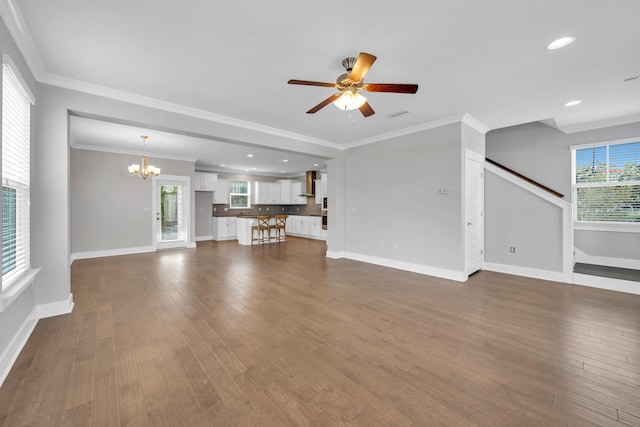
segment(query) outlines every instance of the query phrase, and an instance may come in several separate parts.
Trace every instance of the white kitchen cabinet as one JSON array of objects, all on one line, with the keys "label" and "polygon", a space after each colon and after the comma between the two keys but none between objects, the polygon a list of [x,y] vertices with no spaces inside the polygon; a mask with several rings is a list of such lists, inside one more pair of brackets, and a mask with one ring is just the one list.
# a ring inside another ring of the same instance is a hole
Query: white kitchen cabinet
[{"label": "white kitchen cabinet", "polygon": [[303,191],[302,187],[303,183],[299,181],[293,181],[292,184],[292,204],[305,205],[306,205],[307,201],[307,197],[305,196],[300,196],[302,195]]},{"label": "white kitchen cabinet", "polygon": [[280,184],[276,182],[271,182],[273,183],[268,183],[267,190],[267,196],[268,204],[279,204],[279,199],[281,190],[280,189]]},{"label": "white kitchen cabinet", "polygon": [[253,204],[267,204],[269,205],[280,204],[280,184],[273,182],[262,182],[256,181],[254,185]]},{"label": "white kitchen cabinet", "polygon": [[288,205],[292,204],[292,180],[277,180],[280,185],[280,199],[279,204],[283,204]]},{"label": "white kitchen cabinet", "polygon": [[204,172],[195,172],[195,182],[194,186],[196,191],[216,191],[217,187],[217,180],[218,182],[217,174]]},{"label": "white kitchen cabinet", "polygon": [[229,204],[229,189],[228,180],[222,179],[217,179],[217,186],[215,192],[214,190],[213,203],[216,204]]},{"label": "white kitchen cabinet", "polygon": [[326,239],[326,230],[322,230],[322,217],[318,216],[289,215],[287,219],[285,230],[287,234],[303,237],[318,239],[322,240]]},{"label": "white kitchen cabinet", "polygon": [[322,223],[322,217],[313,216],[312,217],[308,217],[310,218],[309,224],[309,233],[311,237],[317,238],[321,237]]},{"label": "white kitchen cabinet", "polygon": [[327,197],[327,173],[321,173],[320,178],[315,180],[315,204],[323,204],[323,198]]},{"label": "white kitchen cabinet", "polygon": [[315,182],[315,204],[319,204],[321,205],[323,201],[322,186],[322,179],[316,179]]},{"label": "white kitchen cabinet", "polygon": [[266,200],[267,198],[267,183],[263,182],[255,181],[254,184],[252,202],[254,204],[267,204]]},{"label": "white kitchen cabinet", "polygon": [[237,238],[237,217],[213,217],[213,240],[219,241],[220,240],[232,240]]}]

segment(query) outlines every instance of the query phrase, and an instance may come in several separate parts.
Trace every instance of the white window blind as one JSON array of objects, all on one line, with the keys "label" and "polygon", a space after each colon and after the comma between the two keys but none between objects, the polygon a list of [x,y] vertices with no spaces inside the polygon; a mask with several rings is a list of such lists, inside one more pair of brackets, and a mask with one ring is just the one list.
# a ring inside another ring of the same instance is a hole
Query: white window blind
[{"label": "white window blind", "polygon": [[574,220],[581,222],[610,222],[637,223],[640,227],[640,140],[634,141],[620,142],[572,149],[573,192]]},{"label": "white window blind", "polygon": [[32,101],[31,93],[24,86],[21,78],[9,63],[3,57],[2,81],[2,191],[3,198],[2,213],[2,290],[11,286],[25,271],[30,269],[30,109]]}]

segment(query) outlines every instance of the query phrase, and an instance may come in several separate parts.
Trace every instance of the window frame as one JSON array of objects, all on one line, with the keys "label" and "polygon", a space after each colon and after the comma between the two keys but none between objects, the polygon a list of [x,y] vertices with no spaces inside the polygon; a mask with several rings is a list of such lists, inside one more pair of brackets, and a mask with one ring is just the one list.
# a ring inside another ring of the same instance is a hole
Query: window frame
[{"label": "window frame", "polygon": [[577,172],[576,163],[576,150],[598,147],[605,147],[633,143],[640,143],[640,136],[615,140],[603,141],[570,146],[571,170],[572,213],[574,230],[614,232],[636,233],[640,233],[640,222],[610,221],[585,221],[577,219],[577,188],[627,186],[638,185],[639,181],[620,181],[593,183],[576,183],[576,176]]},{"label": "window frame", "polygon": [[[247,209],[251,208],[251,182],[246,180],[230,179],[229,182],[229,209]],[[231,189],[234,186],[231,184],[235,182],[246,183],[247,189],[247,193],[242,193],[232,192]],[[247,196],[247,202],[245,206],[234,206],[232,202],[233,200],[233,196]]]}]

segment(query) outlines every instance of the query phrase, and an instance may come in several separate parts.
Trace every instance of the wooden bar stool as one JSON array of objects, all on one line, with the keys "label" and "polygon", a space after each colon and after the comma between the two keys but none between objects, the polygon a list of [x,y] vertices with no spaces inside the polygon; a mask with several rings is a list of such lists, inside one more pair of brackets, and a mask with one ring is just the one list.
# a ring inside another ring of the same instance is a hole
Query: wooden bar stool
[{"label": "wooden bar stool", "polygon": [[285,240],[286,234],[285,230],[286,224],[286,222],[288,215],[276,215],[275,218],[275,223],[274,228],[276,233],[275,237],[276,241],[280,242]]},{"label": "wooden bar stool", "polygon": [[[260,244],[269,243],[270,239],[271,226],[270,222],[271,216],[257,216],[257,224],[251,226],[251,245],[254,241],[258,241]],[[257,236],[253,235],[255,230],[257,232]]]}]

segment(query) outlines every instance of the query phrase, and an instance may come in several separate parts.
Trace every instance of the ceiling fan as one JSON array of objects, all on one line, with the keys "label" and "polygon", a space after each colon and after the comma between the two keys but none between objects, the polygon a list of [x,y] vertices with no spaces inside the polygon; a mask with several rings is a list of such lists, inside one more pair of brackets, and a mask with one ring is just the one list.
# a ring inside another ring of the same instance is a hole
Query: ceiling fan
[{"label": "ceiling fan", "polygon": [[351,57],[346,58],[341,62],[347,72],[342,74],[336,79],[336,83],[329,83],[292,79],[287,82],[289,84],[330,87],[336,88],[339,92],[330,96],[307,112],[309,115],[315,113],[327,105],[332,102],[339,108],[343,110],[348,110],[359,109],[364,117],[369,117],[375,113],[364,96],[359,93],[360,90],[371,92],[380,92],[403,93],[415,94],[419,88],[417,84],[366,83],[364,83],[364,77],[377,58],[373,55],[367,53],[361,52],[357,58]]}]

